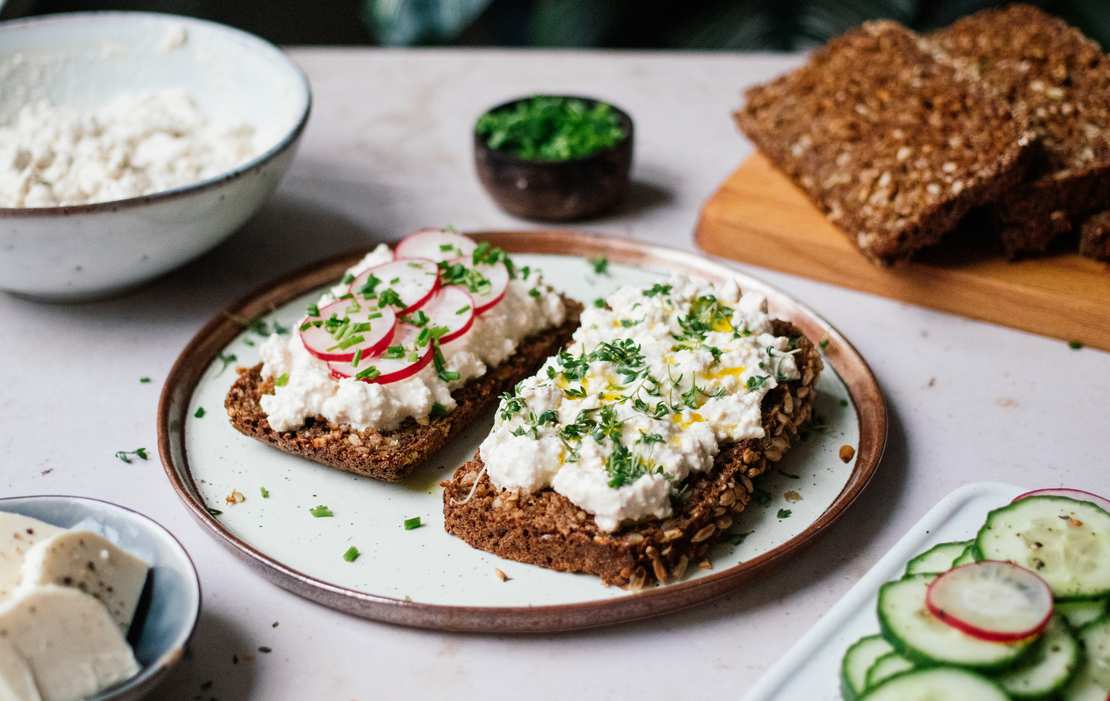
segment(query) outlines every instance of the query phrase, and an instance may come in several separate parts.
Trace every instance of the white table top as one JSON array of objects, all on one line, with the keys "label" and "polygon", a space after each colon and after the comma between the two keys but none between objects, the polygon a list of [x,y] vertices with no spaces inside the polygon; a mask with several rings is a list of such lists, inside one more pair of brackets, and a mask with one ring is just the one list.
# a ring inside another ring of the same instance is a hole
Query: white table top
[{"label": "white table top", "polygon": [[156,459],[126,465],[113,457],[116,450],[155,446],[155,405],[162,380],[178,352],[205,320],[252,288],[304,263],[426,225],[453,224],[463,229],[531,226],[500,213],[481,190],[471,164],[470,127],[483,108],[525,92],[544,91],[599,95],[625,108],[636,120],[635,193],[623,211],[587,226],[610,234],[688,249],[699,205],[750,149],[728,119],[743,87],[782,72],[798,58],[725,54],[312,49],[291,52],[311,79],[316,103],[300,153],[277,195],[245,229],[210,254],[125,299],[78,306],[46,306],[0,295],[0,316],[6,329],[0,348],[0,494],[71,493],[108,499],[139,509],[167,526],[182,540],[199,566],[205,604],[190,657],[173,675],[163,699],[245,699],[512,698],[625,698],[742,697],[769,663],[781,656],[916,520],[944,495],[968,481],[995,480],[1033,487],[1065,484],[1110,492],[1105,463],[1110,405],[1110,365],[1107,354],[1039,337],[760,269],[750,271],[806,301],[838,326],[870,362],[889,401],[892,422],[886,456],[873,483],[840,523],[787,566],[713,604],[657,620],[580,633],[531,637],[451,635],[368,622],[308,603],[261,580],[192,521],[171,489]]}]

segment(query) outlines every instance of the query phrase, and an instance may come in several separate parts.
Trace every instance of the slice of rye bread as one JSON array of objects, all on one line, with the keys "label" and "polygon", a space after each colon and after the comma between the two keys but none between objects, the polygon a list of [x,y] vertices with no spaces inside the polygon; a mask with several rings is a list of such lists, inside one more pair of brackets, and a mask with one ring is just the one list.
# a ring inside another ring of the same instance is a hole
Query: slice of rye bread
[{"label": "slice of rye bread", "polygon": [[1004,195],[993,209],[1003,247],[1009,256],[1044,251],[1055,238],[1076,228],[1087,215],[1110,207],[1110,60],[1098,45],[1066,22],[1029,5],[1017,4],[1005,8],[980,11],[928,36],[951,58],[1006,100],[1014,111],[1025,116],[1039,143],[1028,181]]},{"label": "slice of rye bread", "polygon": [[225,407],[233,426],[242,433],[279,449],[334,468],[385,481],[398,481],[407,476],[415,467],[438,451],[453,437],[479,417],[495,407],[500,394],[535,372],[547,358],[567,343],[578,326],[582,304],[564,297],[567,312],[564,324],[527,337],[509,359],[453,392],[457,405],[450,413],[421,424],[410,418],[393,430],[356,429],[349,426],[332,424],[322,417],[311,418],[298,430],[278,432],[272,429],[260,404],[261,395],[274,392],[273,380],[261,378],[261,364],[241,369],[225,400]]},{"label": "slice of rye bread", "polygon": [[754,490],[753,480],[768,469],[797,441],[799,430],[809,421],[816,392],[814,387],[823,364],[817,351],[796,327],[786,322],[774,321],[774,334],[798,338],[800,379],[780,385],[766,394],[762,404],[764,438],[746,440],[723,446],[710,472],[694,474],[687,481],[688,489],[670,519],[656,519],[624,527],[612,534],[599,530],[593,517],[562,495],[548,488],[532,494],[497,489],[482,470],[484,464],[478,456],[459,468],[450,480],[443,482],[445,529],[474,547],[510,559],[561,571],[590,573],[601,577],[605,583],[638,588],[651,581],[663,583],[682,578],[691,562],[706,568],[710,546],[730,530],[734,517],[750,503]]},{"label": "slice of rye bread", "polygon": [[1014,117],[1009,106],[913,32],[891,21],[871,21],[819,48],[802,68],[747,91],[745,104],[734,116],[740,128],[778,168],[786,173],[873,261],[882,264],[900,262],[949,233],[969,209],[996,199],[1023,178],[1032,142],[1023,121]]},{"label": "slice of rye bread", "polygon": [[1099,260],[1110,262],[1110,210],[1105,210],[1089,217],[1080,227],[1079,250],[1082,255]]}]

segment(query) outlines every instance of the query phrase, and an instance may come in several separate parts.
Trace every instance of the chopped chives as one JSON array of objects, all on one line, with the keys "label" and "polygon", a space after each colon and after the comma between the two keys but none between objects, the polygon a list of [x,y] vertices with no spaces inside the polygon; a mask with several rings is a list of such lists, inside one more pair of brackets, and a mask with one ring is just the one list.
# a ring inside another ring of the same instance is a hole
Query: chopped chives
[{"label": "chopped chives", "polygon": [[345,551],[343,555],[343,559],[347,562],[353,562],[358,559],[361,553],[356,547],[352,546]]},{"label": "chopped chives", "polygon": [[318,505],[309,509],[311,515],[316,518],[334,517],[334,514],[327,505]]},{"label": "chopped chives", "polygon": [[150,383],[152,378],[145,376],[141,377],[140,376],[139,382],[145,384]]},{"label": "chopped chives", "polygon": [[380,374],[379,370],[374,366],[369,366],[355,374],[355,379],[361,380],[368,379],[373,379],[379,376]]},{"label": "chopped chives", "polygon": [[199,419],[205,417],[206,411],[203,406],[198,406],[194,414],[194,417]]},{"label": "chopped chives", "polygon": [[275,386],[280,387],[287,385],[289,378],[289,373],[285,372],[275,378],[274,382]]},{"label": "chopped chives", "polygon": [[415,516],[417,517],[406,518],[403,523],[404,530],[413,530],[419,528],[423,525],[420,516]]},{"label": "chopped chives", "polygon": [[260,493],[262,498],[268,499],[270,497],[270,493],[268,489],[264,486],[260,486]]}]

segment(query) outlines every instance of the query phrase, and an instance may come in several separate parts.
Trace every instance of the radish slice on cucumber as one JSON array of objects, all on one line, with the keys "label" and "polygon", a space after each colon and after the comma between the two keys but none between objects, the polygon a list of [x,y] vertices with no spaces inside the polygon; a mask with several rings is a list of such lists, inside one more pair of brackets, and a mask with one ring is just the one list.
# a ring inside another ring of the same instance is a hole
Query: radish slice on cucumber
[{"label": "radish slice on cucumber", "polygon": [[429,343],[420,346],[417,341],[423,329],[407,324],[399,323],[392,342],[380,355],[343,362],[333,361],[328,363],[332,376],[338,379],[352,378],[369,383],[386,384],[403,380],[411,377],[430,364],[433,358],[433,346]]},{"label": "radish slice on cucumber", "polygon": [[1069,488],[1048,488],[1044,489],[1033,490],[1022,494],[1014,498],[1013,503],[1023,499],[1036,496],[1053,496],[1064,497],[1080,501],[1087,501],[1095,504],[1104,510],[1110,513],[1110,501],[1104,497],[1084,490]]},{"label": "radish slice on cucumber", "polygon": [[960,631],[979,639],[996,642],[1018,641],[1040,634],[1048,624],[1053,612],[1053,595],[1046,582],[1033,572],[1007,562],[983,561],[958,567],[938,576],[928,587],[926,601],[928,609],[934,616]]},{"label": "radish slice on cucumber", "polygon": [[319,315],[307,317],[302,323],[299,332],[303,345],[310,354],[322,360],[346,361],[352,359],[356,353],[367,356],[380,352],[388,346],[393,336],[397,317],[391,308],[381,308],[349,299],[334,302],[318,310]]},{"label": "radish slice on cucumber", "polygon": [[371,302],[381,307],[390,307],[400,314],[408,314],[418,309],[431,299],[439,287],[439,270],[435,261],[424,259],[404,259],[391,261],[371,268],[358,275],[351,284],[350,291],[357,299]]},{"label": "radish slice on cucumber", "polygon": [[883,636],[902,654],[916,664],[923,665],[949,664],[986,670],[1003,669],[1015,663],[1027,650],[1031,640],[1005,643],[982,640],[967,634],[947,624],[931,614],[926,604],[927,588],[935,577],[927,574],[909,576],[883,585],[879,592],[877,612]]},{"label": "radish slice on cucumber", "polygon": [[439,344],[444,345],[464,335],[471,329],[475,316],[474,303],[470,296],[461,287],[449,286],[443,288],[420,310],[427,317],[426,323],[430,329],[435,329],[438,335]]},{"label": "radish slice on cucumber", "polygon": [[1057,599],[1084,599],[1097,598],[1110,594],[1110,513],[1091,502],[1056,496],[1031,496],[990,512],[976,539],[976,547],[984,559],[1009,561],[1032,570],[1046,581]]},{"label": "radish slice on cucumber", "polygon": [[435,261],[444,261],[463,257],[470,258],[477,245],[472,239],[452,231],[434,228],[425,228],[417,231],[405,237],[396,247],[395,254],[397,258],[423,258]]}]

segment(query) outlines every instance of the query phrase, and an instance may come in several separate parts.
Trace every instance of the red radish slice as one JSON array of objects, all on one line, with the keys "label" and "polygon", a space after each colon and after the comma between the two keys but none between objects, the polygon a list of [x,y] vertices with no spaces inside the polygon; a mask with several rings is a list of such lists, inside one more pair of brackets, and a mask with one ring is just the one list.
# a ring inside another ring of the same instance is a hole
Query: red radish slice
[{"label": "red radish slice", "polygon": [[475,313],[479,315],[494,307],[505,297],[510,279],[507,267],[502,263],[483,263],[475,265],[468,258],[462,258],[451,261],[451,266],[462,265],[469,269],[476,270],[484,281],[480,286],[474,285],[469,281],[463,286],[472,297],[475,308]]},{"label": "red radish slice", "polygon": [[1110,500],[1096,494],[1082,490],[1071,488],[1047,488],[1029,491],[1014,498],[1014,502],[1021,500],[1028,497],[1041,496],[1055,496],[1064,497],[1079,501],[1085,501],[1093,503],[1109,513],[1110,513]]},{"label": "red radish slice", "polygon": [[416,341],[422,329],[408,324],[399,323],[391,345],[379,355],[367,358],[361,358],[357,366],[352,362],[328,362],[332,376],[338,379],[353,378],[369,383],[387,384],[409,378],[419,372],[433,360],[433,348],[431,343],[419,348]]},{"label": "red radish slice", "polygon": [[352,283],[350,290],[356,299],[372,301],[382,307],[389,306],[400,314],[407,314],[418,309],[431,299],[439,287],[439,274],[437,265],[433,260],[415,258],[388,262],[369,269],[357,276]]},{"label": "red radish slice", "polygon": [[940,620],[962,632],[979,639],[994,642],[1010,642],[1022,640],[1041,633],[1047,626],[1053,612],[1053,594],[1047,583],[1032,571],[1008,562],[985,560],[952,569],[936,578],[928,587],[926,598],[927,609]]},{"label": "red radish slice", "polygon": [[421,309],[429,318],[427,324],[428,328],[444,327],[448,330],[439,337],[439,345],[444,345],[462,336],[469,331],[472,326],[475,317],[474,304],[470,296],[459,286],[448,286],[443,288]]},{"label": "red radish slice", "polygon": [[452,231],[433,228],[425,228],[417,231],[404,238],[396,247],[395,254],[397,258],[424,258],[436,261],[444,261],[462,257],[470,258],[477,245],[472,239]]},{"label": "red radish slice", "polygon": [[299,333],[303,344],[308,352],[319,359],[331,361],[350,361],[358,351],[365,357],[383,351],[392,340],[396,323],[396,313],[390,308],[380,309],[376,306],[350,299],[335,301],[320,309],[319,316],[306,318],[302,323]]}]

